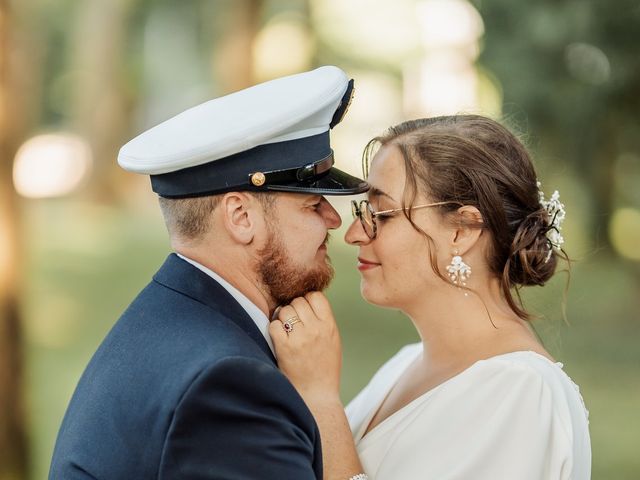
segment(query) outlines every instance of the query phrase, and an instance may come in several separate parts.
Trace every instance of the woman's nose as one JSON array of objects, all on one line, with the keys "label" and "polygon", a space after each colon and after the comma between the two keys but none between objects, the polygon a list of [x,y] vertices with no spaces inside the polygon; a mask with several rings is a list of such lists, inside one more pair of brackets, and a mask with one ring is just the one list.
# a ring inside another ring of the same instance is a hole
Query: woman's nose
[{"label": "woman's nose", "polygon": [[355,218],[352,222],[345,234],[344,238],[346,243],[352,245],[359,245],[369,243],[371,240],[366,234],[363,226],[358,218]]}]

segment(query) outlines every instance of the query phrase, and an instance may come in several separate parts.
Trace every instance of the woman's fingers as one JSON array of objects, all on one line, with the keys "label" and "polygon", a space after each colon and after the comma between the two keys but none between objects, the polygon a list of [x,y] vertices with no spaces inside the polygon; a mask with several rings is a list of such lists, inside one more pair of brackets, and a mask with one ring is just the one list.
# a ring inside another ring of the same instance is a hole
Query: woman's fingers
[{"label": "woman's fingers", "polygon": [[279,351],[287,340],[287,334],[283,327],[282,322],[278,319],[271,321],[269,328],[269,333],[271,338],[273,342],[276,353],[280,352]]},{"label": "woman's fingers", "polygon": [[315,316],[319,319],[325,321],[334,321],[333,313],[329,302],[326,296],[322,292],[316,291],[307,293],[304,297],[310,307],[313,311]]},{"label": "woman's fingers", "polygon": [[291,305],[286,305],[281,307],[278,313],[277,318],[281,321],[279,322],[285,323],[286,321],[295,319],[296,317],[300,318],[295,308]]},{"label": "woman's fingers", "polygon": [[[328,395],[338,395],[341,363],[341,351],[340,340],[331,309],[324,295],[317,292],[306,297],[295,298],[289,305],[282,306],[277,314],[277,321],[273,321],[269,328],[276,351],[279,367],[305,399],[319,398]],[[325,318],[318,318],[321,313]]]},{"label": "woman's fingers", "polygon": [[[270,332],[274,341],[274,345],[282,347],[283,342],[287,342],[289,334],[297,327],[300,332],[304,327],[304,322],[298,315],[295,309],[291,305],[286,305],[279,309],[277,317],[270,325]],[[273,336],[273,332],[275,332],[275,339]]]},{"label": "woman's fingers", "polygon": [[305,297],[300,297],[293,299],[290,305],[295,311],[299,318],[305,322],[309,322],[310,323],[318,320],[316,315],[313,309],[308,302]]}]

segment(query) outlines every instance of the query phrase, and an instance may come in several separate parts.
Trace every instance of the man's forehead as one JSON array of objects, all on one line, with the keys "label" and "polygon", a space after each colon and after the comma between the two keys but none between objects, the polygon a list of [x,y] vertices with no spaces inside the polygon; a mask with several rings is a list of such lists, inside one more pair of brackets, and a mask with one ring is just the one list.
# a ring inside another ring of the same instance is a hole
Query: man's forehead
[{"label": "man's forehead", "polygon": [[322,195],[315,193],[299,192],[301,193],[283,192],[277,192],[277,197],[290,199],[294,202],[299,202],[316,201],[324,198]]}]

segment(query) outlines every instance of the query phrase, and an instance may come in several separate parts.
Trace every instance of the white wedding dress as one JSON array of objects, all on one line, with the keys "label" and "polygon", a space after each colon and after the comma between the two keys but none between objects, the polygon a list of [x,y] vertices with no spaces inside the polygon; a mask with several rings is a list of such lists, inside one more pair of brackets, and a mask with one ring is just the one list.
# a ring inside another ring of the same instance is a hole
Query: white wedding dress
[{"label": "white wedding dress", "polygon": [[477,362],[462,372],[422,395],[380,423],[367,434],[363,435],[375,413],[401,374],[422,352],[422,344],[414,344],[404,348],[380,369],[365,388],[347,407],[347,413],[362,464],[371,480],[407,480],[414,479],[437,480],[589,480],[591,467],[591,454],[587,412],[577,387],[562,369],[562,365],[531,351],[507,353]]}]

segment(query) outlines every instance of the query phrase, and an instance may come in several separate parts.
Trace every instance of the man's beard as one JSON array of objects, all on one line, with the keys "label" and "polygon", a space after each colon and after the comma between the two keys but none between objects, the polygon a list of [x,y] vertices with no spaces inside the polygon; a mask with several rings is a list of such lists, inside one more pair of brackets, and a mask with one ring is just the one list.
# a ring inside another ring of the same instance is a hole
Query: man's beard
[{"label": "man's beard", "polygon": [[[295,265],[288,254],[282,240],[276,232],[272,231],[265,247],[258,252],[258,271],[263,285],[277,306],[290,303],[294,298],[300,297],[311,291],[321,291],[327,288],[333,277],[334,271],[328,256],[321,264],[312,266],[304,265]],[[328,233],[324,244],[328,242],[329,237]]]}]

